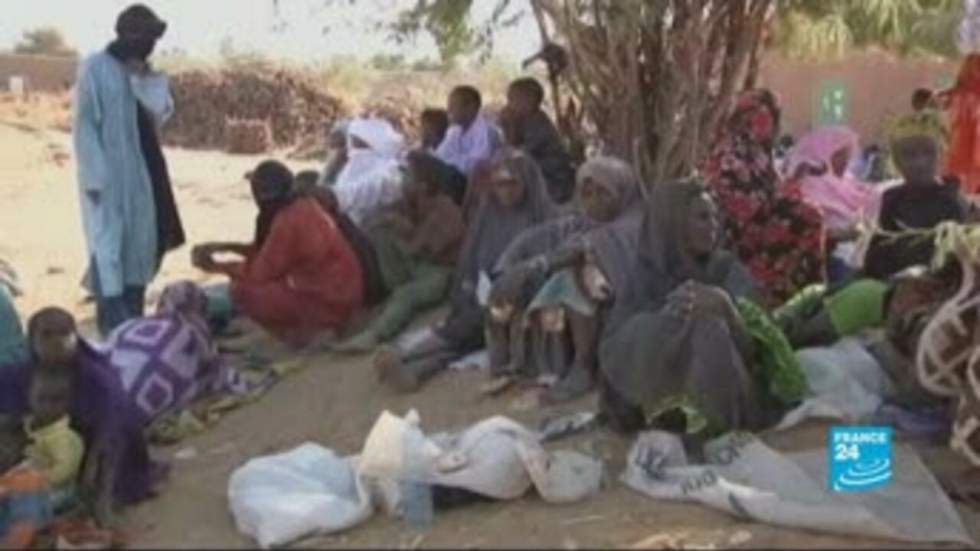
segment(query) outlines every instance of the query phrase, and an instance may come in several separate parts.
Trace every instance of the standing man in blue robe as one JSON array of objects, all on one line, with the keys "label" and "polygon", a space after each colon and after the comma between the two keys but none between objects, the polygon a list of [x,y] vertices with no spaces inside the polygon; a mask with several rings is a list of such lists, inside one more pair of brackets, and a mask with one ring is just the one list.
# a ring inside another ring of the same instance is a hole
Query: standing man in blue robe
[{"label": "standing man in blue robe", "polygon": [[115,29],[117,37],[106,49],[87,58],[81,65],[76,90],[73,134],[84,231],[90,264],[84,282],[96,300],[98,328],[104,336],[124,322],[143,315],[146,288],[158,271],[164,254],[184,244],[185,238],[157,131],[174,111],[167,77],[152,70],[147,61],[166,29],[166,23],[144,5],[134,4],[118,15]]}]

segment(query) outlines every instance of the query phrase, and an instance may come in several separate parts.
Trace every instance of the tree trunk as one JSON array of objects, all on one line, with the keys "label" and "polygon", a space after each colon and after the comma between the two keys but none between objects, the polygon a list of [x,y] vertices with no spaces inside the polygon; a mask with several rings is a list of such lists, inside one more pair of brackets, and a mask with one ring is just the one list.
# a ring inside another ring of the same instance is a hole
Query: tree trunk
[{"label": "tree trunk", "polygon": [[754,84],[763,24],[773,0],[530,0],[541,25],[546,17],[555,33],[550,39],[564,43],[569,52],[570,64],[567,78],[570,90],[586,114],[584,131],[597,149],[629,159],[649,184],[689,173],[700,162],[714,138],[733,97],[745,84]]}]

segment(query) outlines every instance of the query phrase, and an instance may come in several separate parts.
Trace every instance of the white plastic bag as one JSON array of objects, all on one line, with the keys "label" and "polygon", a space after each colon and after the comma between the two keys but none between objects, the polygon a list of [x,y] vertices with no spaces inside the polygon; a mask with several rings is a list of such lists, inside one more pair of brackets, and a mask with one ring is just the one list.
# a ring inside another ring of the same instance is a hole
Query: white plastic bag
[{"label": "white plastic bag", "polygon": [[889,484],[872,492],[838,493],[827,489],[828,452],[822,448],[786,453],[777,452],[749,433],[728,433],[704,445],[706,464],[696,465],[683,463],[682,445],[677,436],[653,431],[640,434],[630,453],[621,481],[632,489],[655,499],[698,503],[733,515],[743,520],[801,529],[912,542],[945,542],[973,545],[955,508],[912,448],[901,444],[893,447],[893,479]]},{"label": "white plastic bag", "polygon": [[598,491],[602,475],[602,462],[572,451],[549,453],[541,447],[536,435],[522,425],[506,417],[498,416],[480,422],[456,435],[426,437],[417,424],[384,411],[369,435],[359,462],[360,474],[371,479],[413,481],[465,489],[494,499],[507,500],[522,497],[533,484],[544,500],[554,503],[564,503],[580,500]]},{"label": "white plastic bag", "polygon": [[829,347],[816,347],[800,350],[796,354],[802,368],[806,375],[809,388],[813,395],[796,408],[786,414],[775,430],[786,430],[810,418],[830,418],[852,423],[862,422],[870,417],[882,403],[884,398],[894,393],[893,384],[875,359],[856,338],[846,338]]},{"label": "white plastic bag", "polygon": [[289,452],[253,459],[233,473],[229,482],[228,497],[232,514],[240,532],[256,540],[262,548],[283,545],[309,535],[331,533],[347,529],[361,523],[372,515],[372,507],[370,497],[363,483],[357,475],[350,460],[337,457],[331,450],[312,443],[307,443]]}]

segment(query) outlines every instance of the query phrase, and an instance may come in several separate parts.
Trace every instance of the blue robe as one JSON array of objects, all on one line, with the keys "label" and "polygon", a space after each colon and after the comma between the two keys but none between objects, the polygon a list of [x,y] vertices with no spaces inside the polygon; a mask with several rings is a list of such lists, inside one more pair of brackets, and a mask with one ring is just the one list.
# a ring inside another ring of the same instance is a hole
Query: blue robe
[{"label": "blue robe", "polygon": [[[73,134],[84,234],[90,258],[96,263],[101,292],[104,297],[120,297],[125,287],[145,287],[154,277],[159,265],[157,225],[153,185],[141,147],[137,115],[138,100],[160,126],[172,112],[173,106],[166,79],[158,73],[138,78],[109,53],[104,51],[88,57],[81,65],[76,90]],[[91,266],[84,282],[93,291]],[[100,198],[94,202],[89,192],[97,192]]]}]

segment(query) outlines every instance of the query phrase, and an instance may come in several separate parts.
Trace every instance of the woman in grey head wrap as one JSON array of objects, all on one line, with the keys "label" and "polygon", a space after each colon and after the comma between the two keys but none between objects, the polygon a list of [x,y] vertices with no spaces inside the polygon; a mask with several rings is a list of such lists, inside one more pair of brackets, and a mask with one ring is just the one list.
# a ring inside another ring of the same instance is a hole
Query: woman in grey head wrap
[{"label": "woman in grey head wrap", "polygon": [[718,429],[751,429],[759,426],[760,412],[750,364],[753,358],[753,339],[734,302],[740,297],[755,296],[755,285],[749,273],[733,255],[716,246],[720,229],[716,208],[702,185],[691,180],[664,185],[643,218],[629,298],[617,304],[609,318],[599,355],[602,378],[600,408],[614,428],[625,431],[639,430],[645,426],[647,416],[663,410],[667,403],[693,405]]},{"label": "woman in grey head wrap", "polygon": [[588,161],[579,169],[576,179],[577,208],[574,212],[553,222],[526,232],[509,247],[497,265],[498,277],[490,294],[487,333],[492,373],[499,378],[490,383],[488,391],[495,391],[521,377],[534,376],[548,388],[542,398],[547,401],[561,401],[575,398],[590,390],[596,365],[596,349],[605,310],[625,287],[642,215],[636,177],[631,167],[622,160],[610,157],[598,157]]}]

